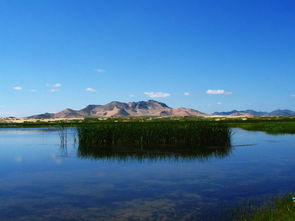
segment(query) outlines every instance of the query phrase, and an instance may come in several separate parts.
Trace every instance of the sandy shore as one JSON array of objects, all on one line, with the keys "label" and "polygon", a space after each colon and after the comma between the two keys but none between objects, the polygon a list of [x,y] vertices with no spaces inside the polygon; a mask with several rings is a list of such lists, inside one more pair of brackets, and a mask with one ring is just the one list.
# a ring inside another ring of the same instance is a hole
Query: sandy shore
[{"label": "sandy shore", "polygon": [[41,119],[17,118],[2,118],[1,120],[0,118],[0,123],[31,123],[42,122],[46,123],[48,122],[67,121],[81,121],[85,119],[83,118],[57,118]]}]

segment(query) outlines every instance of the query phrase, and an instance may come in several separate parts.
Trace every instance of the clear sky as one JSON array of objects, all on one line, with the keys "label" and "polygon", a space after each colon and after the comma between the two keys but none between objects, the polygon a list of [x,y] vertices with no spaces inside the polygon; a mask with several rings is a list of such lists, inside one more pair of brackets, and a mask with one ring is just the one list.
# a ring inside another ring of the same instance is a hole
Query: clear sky
[{"label": "clear sky", "polygon": [[207,113],[237,109],[251,109],[269,111],[280,108],[295,110],[295,2],[291,0],[142,0],[0,0],[0,116],[24,116],[46,112],[56,112],[66,108],[80,109],[89,104],[104,104],[114,100],[126,102],[152,99],[164,102],[171,107],[190,107]]}]

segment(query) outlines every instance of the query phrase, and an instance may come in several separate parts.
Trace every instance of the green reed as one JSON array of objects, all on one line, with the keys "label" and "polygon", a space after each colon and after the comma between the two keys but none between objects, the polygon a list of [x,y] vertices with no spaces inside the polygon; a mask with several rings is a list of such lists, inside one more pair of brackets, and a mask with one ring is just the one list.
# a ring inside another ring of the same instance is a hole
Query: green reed
[{"label": "green reed", "polygon": [[104,122],[93,125],[87,124],[78,127],[78,134],[79,144],[82,145],[103,147],[122,146],[140,146],[140,147],[152,145],[164,146],[169,147],[169,146],[198,147],[230,147],[230,142],[231,130],[225,125],[208,122],[182,122],[168,121],[166,122]]}]

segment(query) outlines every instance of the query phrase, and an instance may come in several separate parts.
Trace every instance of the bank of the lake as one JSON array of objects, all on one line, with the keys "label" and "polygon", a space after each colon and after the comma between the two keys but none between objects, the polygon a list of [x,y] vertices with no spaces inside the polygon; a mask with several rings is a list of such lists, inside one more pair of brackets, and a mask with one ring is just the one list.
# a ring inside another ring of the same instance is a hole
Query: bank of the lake
[{"label": "bank of the lake", "polygon": [[263,205],[258,206],[252,205],[250,204],[244,207],[237,209],[236,217],[235,220],[240,221],[291,221],[295,220],[295,193],[290,193],[283,196],[274,196],[272,200],[264,202]]}]

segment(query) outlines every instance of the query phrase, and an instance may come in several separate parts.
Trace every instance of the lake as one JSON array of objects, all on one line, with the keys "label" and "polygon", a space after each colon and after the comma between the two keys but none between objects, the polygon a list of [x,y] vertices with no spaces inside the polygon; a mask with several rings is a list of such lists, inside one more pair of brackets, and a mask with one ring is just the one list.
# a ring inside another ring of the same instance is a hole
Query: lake
[{"label": "lake", "polygon": [[69,129],[67,133],[67,142],[61,144],[60,139],[61,132],[54,129],[0,129],[0,220],[52,220],[56,221],[61,220],[217,220],[228,219],[233,209],[248,201],[257,202],[266,200],[275,194],[283,194],[295,190],[295,135],[269,135],[262,132],[250,132],[239,129],[233,129],[232,144],[232,149],[225,154],[219,154],[193,155],[189,156],[165,153],[132,154],[128,153],[106,153],[100,154],[82,151],[74,138],[76,136],[75,129]]}]

